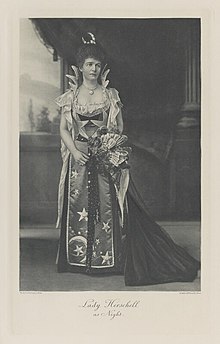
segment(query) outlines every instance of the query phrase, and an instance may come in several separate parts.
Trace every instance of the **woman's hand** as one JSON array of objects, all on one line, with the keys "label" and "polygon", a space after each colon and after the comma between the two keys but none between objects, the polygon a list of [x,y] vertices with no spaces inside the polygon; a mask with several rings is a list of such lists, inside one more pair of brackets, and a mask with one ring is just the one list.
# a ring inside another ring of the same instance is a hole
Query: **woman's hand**
[{"label": "woman's hand", "polygon": [[72,153],[72,154],[74,158],[75,162],[82,166],[86,164],[86,163],[89,159],[89,156],[86,154],[78,150],[74,150]]}]

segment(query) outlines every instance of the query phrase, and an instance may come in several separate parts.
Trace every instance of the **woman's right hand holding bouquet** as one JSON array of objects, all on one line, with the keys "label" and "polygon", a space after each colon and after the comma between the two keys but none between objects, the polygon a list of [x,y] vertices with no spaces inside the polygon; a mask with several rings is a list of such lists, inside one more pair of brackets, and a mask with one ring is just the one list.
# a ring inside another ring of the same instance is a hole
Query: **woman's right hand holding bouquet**
[{"label": "woman's right hand holding bouquet", "polygon": [[77,163],[82,166],[86,164],[86,163],[89,159],[89,156],[86,154],[78,150],[79,149],[75,149],[71,152],[76,163]]}]

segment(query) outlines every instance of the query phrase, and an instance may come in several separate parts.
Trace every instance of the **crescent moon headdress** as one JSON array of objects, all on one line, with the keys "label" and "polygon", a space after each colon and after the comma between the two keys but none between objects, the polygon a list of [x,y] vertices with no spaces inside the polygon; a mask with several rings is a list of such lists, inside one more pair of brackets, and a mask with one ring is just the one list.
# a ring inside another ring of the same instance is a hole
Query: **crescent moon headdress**
[{"label": "crescent moon headdress", "polygon": [[96,44],[96,40],[94,34],[90,32],[87,32],[87,35],[91,37],[89,38],[88,36],[88,39],[85,39],[83,36],[82,38],[82,42],[85,44]]}]

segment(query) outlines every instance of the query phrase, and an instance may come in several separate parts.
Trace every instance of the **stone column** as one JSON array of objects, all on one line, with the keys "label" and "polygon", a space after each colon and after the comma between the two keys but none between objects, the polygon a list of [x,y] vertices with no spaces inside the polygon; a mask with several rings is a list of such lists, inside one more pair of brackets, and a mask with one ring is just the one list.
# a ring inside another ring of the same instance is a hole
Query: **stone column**
[{"label": "stone column", "polygon": [[184,103],[179,113],[180,119],[177,125],[175,133],[175,139],[172,152],[172,156],[170,160],[170,192],[169,209],[171,218],[179,220],[200,220],[200,183],[201,158],[200,147],[200,106],[201,102],[200,85],[200,31],[199,20],[189,20],[186,27],[186,32],[183,36],[185,47],[185,78]]},{"label": "stone column", "polygon": [[182,128],[186,128],[198,126],[200,123],[200,111],[201,99],[200,84],[201,86],[200,77],[200,26],[198,21],[190,22],[187,30],[185,40],[185,86],[185,101],[182,107],[181,112],[181,116],[180,120],[177,125],[178,127]]}]

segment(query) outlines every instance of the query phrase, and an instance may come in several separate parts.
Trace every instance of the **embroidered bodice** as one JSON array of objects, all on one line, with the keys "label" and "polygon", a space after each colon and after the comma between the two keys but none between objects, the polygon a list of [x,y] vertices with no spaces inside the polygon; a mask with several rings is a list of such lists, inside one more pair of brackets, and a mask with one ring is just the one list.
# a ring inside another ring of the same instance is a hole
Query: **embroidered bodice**
[{"label": "embroidered bodice", "polygon": [[103,87],[103,102],[99,103],[92,103],[83,105],[79,104],[78,99],[78,95],[79,91],[77,89],[73,103],[73,109],[72,113],[74,129],[77,136],[80,135],[86,138],[89,136],[94,136],[98,128],[104,125],[106,126],[107,124],[110,106],[110,101],[106,93],[106,91]]}]

